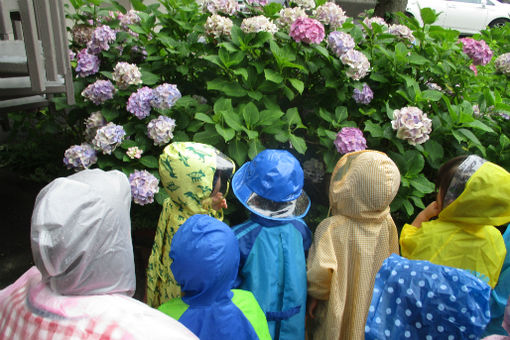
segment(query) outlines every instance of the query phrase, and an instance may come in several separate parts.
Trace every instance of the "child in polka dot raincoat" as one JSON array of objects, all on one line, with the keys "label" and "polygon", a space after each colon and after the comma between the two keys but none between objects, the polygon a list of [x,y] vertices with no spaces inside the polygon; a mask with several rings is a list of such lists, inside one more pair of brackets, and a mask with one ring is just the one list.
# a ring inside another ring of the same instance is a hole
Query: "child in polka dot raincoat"
[{"label": "child in polka dot raincoat", "polygon": [[366,340],[379,339],[392,339],[396,340],[405,339],[425,340],[442,339],[454,340],[469,339],[479,339],[490,318],[489,300],[490,288],[486,283],[465,271],[460,269],[432,264],[427,261],[409,260],[394,254],[385,260],[376,277],[373,295],[365,328]]}]

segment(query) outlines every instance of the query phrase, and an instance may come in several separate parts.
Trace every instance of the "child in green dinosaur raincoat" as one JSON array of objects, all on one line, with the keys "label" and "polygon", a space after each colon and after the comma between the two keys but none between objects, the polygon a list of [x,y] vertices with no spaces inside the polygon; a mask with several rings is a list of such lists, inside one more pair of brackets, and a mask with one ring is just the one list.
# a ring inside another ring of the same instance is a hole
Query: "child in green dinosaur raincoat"
[{"label": "child in green dinosaur raincoat", "polygon": [[147,271],[147,287],[146,296],[148,305],[156,307],[173,298],[180,297],[180,288],[170,270],[171,260],[168,255],[173,236],[180,226],[191,216],[198,214],[207,214],[222,220],[222,209],[228,207],[223,196],[228,188],[228,182],[234,171],[235,166],[233,161],[211,146],[203,144],[190,142],[175,142],[168,145],[164,150],[159,159],[159,170],[161,182],[169,197],[165,199],[158,223],[153,248],[149,260]]}]

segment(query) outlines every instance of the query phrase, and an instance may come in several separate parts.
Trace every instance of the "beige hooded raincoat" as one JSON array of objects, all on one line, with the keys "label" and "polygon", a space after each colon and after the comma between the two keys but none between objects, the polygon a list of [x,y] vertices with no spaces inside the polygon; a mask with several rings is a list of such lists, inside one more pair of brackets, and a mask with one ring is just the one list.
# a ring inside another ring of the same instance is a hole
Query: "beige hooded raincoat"
[{"label": "beige hooded raincoat", "polygon": [[351,339],[349,340],[364,339],[366,319],[371,300],[375,277],[382,263],[390,254],[399,252],[397,230],[390,214],[389,205],[397,193],[400,182],[400,174],[398,168],[390,158],[381,152],[367,150],[347,154],[339,160],[332,174],[329,192],[330,207],[332,216],[321,222],[315,232],[313,244],[310,249],[307,266],[308,294],[319,300],[315,315],[313,338],[322,340]]}]

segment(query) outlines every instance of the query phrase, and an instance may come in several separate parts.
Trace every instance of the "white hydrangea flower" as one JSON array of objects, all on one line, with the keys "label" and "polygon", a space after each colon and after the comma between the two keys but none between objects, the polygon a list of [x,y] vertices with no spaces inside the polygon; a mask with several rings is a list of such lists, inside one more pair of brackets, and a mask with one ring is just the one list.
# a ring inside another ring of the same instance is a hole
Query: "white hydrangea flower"
[{"label": "white hydrangea flower", "polygon": [[216,14],[214,14],[208,17],[204,26],[205,32],[207,35],[212,36],[217,39],[222,36],[230,36],[231,31],[233,24],[232,20],[226,17],[221,16]]},{"label": "white hydrangea flower", "polygon": [[317,8],[314,12],[315,18],[324,24],[328,25],[332,28],[340,28],[347,19],[347,17],[341,7],[331,2],[327,2]]},{"label": "white hydrangea flower", "polygon": [[395,110],[393,114],[394,118],[391,123],[393,129],[397,131],[397,138],[407,140],[410,145],[414,145],[421,144],[427,141],[432,130],[432,121],[418,107],[408,106],[399,110]]},{"label": "white hydrangea flower", "polygon": [[314,0],[291,0],[292,3],[296,4],[296,5],[305,9],[314,9],[316,5]]},{"label": "white hydrangea flower", "polygon": [[308,17],[304,9],[300,7],[294,7],[292,8],[285,8],[281,10],[280,10],[278,19],[276,19],[276,23],[279,27],[284,28],[289,28],[296,19],[300,17]]},{"label": "white hydrangea flower", "polygon": [[368,74],[370,67],[370,63],[367,58],[363,53],[353,49],[351,49],[342,55],[340,59],[344,65],[346,65],[349,67],[346,73],[348,77],[354,80],[359,80],[363,78]]},{"label": "white hydrangea flower", "polygon": [[127,89],[131,85],[137,85],[142,83],[141,77],[141,73],[139,69],[135,64],[131,64],[126,62],[118,62],[115,67],[112,76],[116,83],[119,89]]},{"label": "white hydrangea flower", "polygon": [[245,18],[242,22],[240,27],[243,32],[247,33],[268,32],[272,34],[278,32],[277,26],[271,21],[263,15],[253,17],[249,18]]},{"label": "white hydrangea flower", "polygon": [[398,38],[407,40],[412,43],[414,43],[416,39],[415,38],[410,28],[404,25],[397,25],[395,24],[390,26],[388,32]]}]

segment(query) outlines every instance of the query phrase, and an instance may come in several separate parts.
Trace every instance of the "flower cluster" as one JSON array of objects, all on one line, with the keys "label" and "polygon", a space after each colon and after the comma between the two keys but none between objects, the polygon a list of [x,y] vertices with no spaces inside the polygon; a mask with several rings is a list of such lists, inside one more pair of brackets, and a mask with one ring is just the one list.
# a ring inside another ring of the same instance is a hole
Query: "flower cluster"
[{"label": "flower cluster", "polygon": [[95,137],[97,130],[105,125],[106,125],[106,121],[100,111],[96,111],[96,112],[91,113],[89,117],[85,120],[85,129],[84,134],[86,139],[90,141],[91,140]]},{"label": "flower cluster", "polygon": [[221,13],[229,15],[233,15],[239,10],[239,6],[237,0],[204,0],[202,4],[202,8],[213,14]]},{"label": "flower cluster", "polygon": [[175,120],[165,116],[160,115],[158,118],[151,120],[147,126],[147,135],[154,141],[154,145],[158,146],[167,144],[173,137],[173,132],[175,128],[176,124],[175,125]]},{"label": "flower cluster", "polygon": [[340,57],[348,51],[355,48],[355,43],[353,39],[350,34],[344,32],[334,31],[328,35],[327,43],[330,49],[339,57]]},{"label": "flower cluster", "polygon": [[133,10],[129,10],[126,14],[119,13],[118,15],[118,19],[123,27],[123,28],[127,28],[128,25],[138,24],[142,20],[139,16],[137,11]]},{"label": "flower cluster", "polygon": [[285,8],[281,10],[280,10],[278,19],[276,19],[276,24],[281,28],[289,28],[296,19],[300,17],[307,17],[305,10],[299,7],[296,7],[292,8]]},{"label": "flower cluster", "polygon": [[341,7],[332,2],[328,2],[318,7],[314,12],[314,17],[325,25],[329,25],[332,29],[342,27],[343,23],[348,19]]},{"label": "flower cluster", "polygon": [[153,96],[150,102],[153,108],[164,109],[170,109],[177,101],[177,100],[181,98],[181,94],[176,85],[172,84],[165,83],[158,86],[153,90]]},{"label": "flower cluster", "polygon": [[267,0],[246,0],[247,3],[252,6],[262,7],[267,5],[269,1]]},{"label": "flower cluster", "polygon": [[291,2],[295,4],[299,7],[306,9],[311,9],[315,8],[316,5],[314,0],[291,0]]},{"label": "flower cluster", "polygon": [[299,17],[292,23],[289,34],[296,42],[300,42],[311,43],[319,44],[324,39],[325,35],[324,26],[317,20],[306,17]]},{"label": "flower cluster", "polygon": [[393,129],[397,131],[397,138],[407,140],[410,145],[414,145],[421,144],[427,141],[432,130],[432,121],[417,107],[408,106],[399,110],[395,110],[393,114],[394,118],[391,123]]},{"label": "flower cluster", "polygon": [[92,33],[94,32],[94,28],[90,26],[82,24],[78,24],[80,25],[76,25],[72,28],[71,33],[74,43],[75,43],[80,46],[86,46],[89,41],[90,41],[92,37]]},{"label": "flower cluster", "polygon": [[459,40],[463,45],[463,52],[468,55],[468,57],[472,59],[474,65],[485,65],[489,63],[492,58],[493,54],[492,50],[489,47],[483,39],[479,41],[471,38],[463,38]]},{"label": "flower cluster", "polygon": [[97,54],[102,51],[109,50],[109,43],[114,42],[116,38],[116,34],[108,25],[103,25],[96,28],[92,34],[91,40],[88,42],[87,47],[88,51],[93,54]]},{"label": "flower cluster", "polygon": [[131,194],[134,202],[142,206],[146,204],[152,203],[154,200],[154,195],[159,192],[159,180],[153,175],[145,170],[140,171],[135,169],[134,173],[130,174],[129,179],[130,184],[131,188]]},{"label": "flower cluster", "polygon": [[93,54],[89,54],[86,49],[82,49],[78,54],[77,58],[77,62],[76,71],[80,77],[86,77],[94,74],[99,71],[100,61],[97,56]]},{"label": "flower cluster", "polygon": [[388,32],[393,35],[400,39],[409,41],[410,43],[414,43],[416,40],[411,29],[404,25],[400,25],[394,24],[389,27]]},{"label": "flower cluster", "polygon": [[126,62],[118,62],[115,67],[112,76],[120,90],[121,89],[127,89],[131,85],[137,85],[142,83],[141,77],[141,73],[139,69],[135,64],[131,64]]},{"label": "flower cluster", "polygon": [[246,18],[242,21],[240,28],[244,33],[248,33],[267,32],[273,34],[279,31],[278,30],[277,26],[271,21],[263,15],[255,16],[254,17]]},{"label": "flower cluster", "polygon": [[102,150],[103,154],[111,154],[122,142],[126,133],[122,127],[111,122],[96,131],[96,135],[92,141],[93,146],[97,149]]},{"label": "flower cluster", "polygon": [[140,149],[136,146],[132,147],[129,147],[127,151],[126,150],[126,155],[131,159],[140,159],[142,154],[143,154],[143,150]]},{"label": "flower cluster", "polygon": [[508,76],[510,76],[510,52],[500,55],[497,59],[496,57],[495,64],[494,62],[497,71]]},{"label": "flower cluster", "polygon": [[90,101],[97,105],[101,104],[108,100],[112,99],[115,89],[112,83],[108,80],[97,80],[97,81],[87,86],[81,93],[81,94],[85,99]]},{"label": "flower cluster", "polygon": [[151,101],[154,97],[152,88],[145,86],[135,92],[131,94],[128,100],[127,106],[126,110],[134,115],[139,119],[142,119],[150,115],[151,107]]},{"label": "flower cluster", "polygon": [[359,103],[367,105],[372,101],[374,94],[370,87],[365,83],[364,82],[362,89],[360,90],[356,88],[353,91],[353,96],[352,96],[356,103],[360,104]]},{"label": "flower cluster", "polygon": [[212,36],[217,39],[221,36],[230,36],[231,31],[233,24],[232,20],[226,17],[221,16],[216,14],[214,14],[207,18],[204,27],[205,33],[210,36]]},{"label": "flower cluster", "polygon": [[344,154],[351,152],[365,150],[367,146],[366,141],[361,130],[357,128],[351,127],[343,127],[338,133],[334,143],[338,152]]},{"label": "flower cluster", "polygon": [[95,150],[88,144],[84,143],[80,145],[74,145],[69,148],[65,151],[63,161],[68,169],[74,169],[77,171],[85,169],[89,167],[97,162],[97,158]]},{"label": "flower cluster", "polygon": [[315,158],[311,158],[303,163],[303,167],[304,177],[309,180],[313,183],[317,184],[322,182],[324,178],[325,172],[325,168],[323,163],[317,159]]},{"label": "flower cluster", "polygon": [[343,64],[349,67],[346,73],[348,77],[354,80],[359,80],[363,78],[369,73],[370,63],[367,58],[363,53],[353,49],[351,49],[342,55],[340,58]]},{"label": "flower cluster", "polygon": [[378,25],[383,27],[383,29],[388,29],[388,25],[384,19],[380,17],[376,16],[370,18],[366,17],[363,21],[363,23],[371,29],[372,29],[372,24],[374,23]]}]

